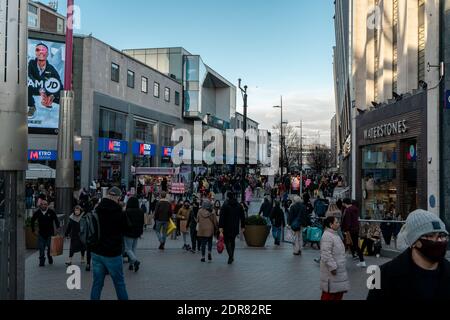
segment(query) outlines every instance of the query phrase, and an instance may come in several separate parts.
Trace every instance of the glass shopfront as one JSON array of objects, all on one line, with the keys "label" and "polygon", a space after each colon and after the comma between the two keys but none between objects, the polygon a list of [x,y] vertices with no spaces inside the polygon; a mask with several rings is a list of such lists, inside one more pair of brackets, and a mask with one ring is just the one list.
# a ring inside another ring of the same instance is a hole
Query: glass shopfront
[{"label": "glass shopfront", "polygon": [[362,218],[370,216],[374,219],[382,219],[388,215],[396,219],[402,220],[406,220],[409,213],[419,208],[418,175],[418,148],[416,139],[410,139],[392,143],[382,144],[367,146],[362,149]]},{"label": "glass shopfront", "polygon": [[363,218],[370,216],[374,219],[381,219],[387,214],[391,214],[396,217],[397,200],[397,188],[398,184],[397,169],[398,162],[397,145],[396,143],[382,144],[369,146],[362,148],[362,189],[363,193],[362,214]]}]

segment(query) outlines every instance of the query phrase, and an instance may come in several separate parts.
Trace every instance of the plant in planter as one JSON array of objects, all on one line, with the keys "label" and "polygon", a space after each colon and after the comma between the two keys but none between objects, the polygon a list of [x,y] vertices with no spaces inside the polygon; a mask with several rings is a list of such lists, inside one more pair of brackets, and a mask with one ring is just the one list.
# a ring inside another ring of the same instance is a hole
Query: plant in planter
[{"label": "plant in planter", "polygon": [[[31,217],[28,217],[25,221],[25,231],[26,245],[26,249],[38,249],[38,236],[32,232],[31,223]],[[35,231],[38,231],[38,228],[36,224],[35,225]]]},{"label": "plant in planter", "polygon": [[249,217],[245,221],[245,230],[244,235],[246,242],[249,247],[264,247],[270,232],[270,228],[267,225],[266,220],[258,215]]}]

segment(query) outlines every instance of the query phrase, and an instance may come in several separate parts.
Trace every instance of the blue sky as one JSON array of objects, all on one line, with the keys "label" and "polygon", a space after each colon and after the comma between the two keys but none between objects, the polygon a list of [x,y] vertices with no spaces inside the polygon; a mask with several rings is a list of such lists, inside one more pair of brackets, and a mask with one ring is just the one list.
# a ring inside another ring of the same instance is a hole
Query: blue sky
[{"label": "blue sky", "polygon": [[[279,110],[270,107],[279,103],[280,95],[284,96],[286,118],[295,125],[303,118],[307,135],[317,135],[317,131],[321,130],[322,142],[329,142],[329,128],[334,109],[332,58],[332,47],[334,43],[334,28],[333,21],[334,9],[332,0],[178,0],[130,0],[126,1],[112,0],[74,0],[81,10],[81,29],[75,33],[90,34],[119,49],[153,47],[182,46],[192,53],[201,55],[205,63],[235,84],[240,77],[249,87],[249,116],[260,122],[262,127],[270,128],[279,121]],[[60,11],[64,13],[65,1],[59,1]],[[238,95],[238,112],[243,101]]]}]

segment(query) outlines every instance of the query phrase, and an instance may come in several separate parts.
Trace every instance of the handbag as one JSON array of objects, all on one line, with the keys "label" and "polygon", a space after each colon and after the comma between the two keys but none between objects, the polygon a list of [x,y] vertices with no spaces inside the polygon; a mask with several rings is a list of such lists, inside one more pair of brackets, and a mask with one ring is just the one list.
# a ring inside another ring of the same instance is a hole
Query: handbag
[{"label": "handbag", "polygon": [[219,238],[217,244],[217,250],[219,254],[222,254],[224,250],[225,246],[224,242],[224,238],[223,236],[219,236]]},{"label": "handbag", "polygon": [[350,232],[346,232],[345,235],[345,243],[347,247],[351,247],[353,246],[353,242],[351,237]]},{"label": "handbag", "polygon": [[51,238],[50,251],[50,256],[53,257],[59,256],[63,255],[64,239],[64,237],[57,235],[58,236],[54,236]]},{"label": "handbag", "polygon": [[295,240],[295,232],[291,229],[293,228],[287,227],[286,230],[285,238],[285,242],[289,243],[294,244]]},{"label": "handbag", "polygon": [[172,219],[169,219],[169,221],[167,231],[167,235],[171,235],[177,228],[175,224]]}]

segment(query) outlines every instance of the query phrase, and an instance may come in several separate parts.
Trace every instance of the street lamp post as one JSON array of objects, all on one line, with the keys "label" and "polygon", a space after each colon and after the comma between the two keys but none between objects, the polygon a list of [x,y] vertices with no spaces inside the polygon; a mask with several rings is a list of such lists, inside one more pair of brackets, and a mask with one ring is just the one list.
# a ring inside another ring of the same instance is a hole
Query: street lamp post
[{"label": "street lamp post", "polygon": [[303,194],[303,132],[303,122],[301,119],[300,126],[296,128],[300,128],[300,153],[299,151],[300,157],[299,165],[300,167],[300,194]]},{"label": "street lamp post", "polygon": [[241,91],[243,97],[243,101],[244,105],[243,104],[244,114],[243,120],[244,141],[244,165],[242,170],[241,185],[241,194],[242,200],[244,203],[245,199],[245,179],[246,175],[247,155],[247,135],[246,137],[247,129],[247,116],[248,100],[247,89],[248,91],[248,86],[241,87],[241,83],[242,81],[243,80],[239,79],[239,88]]},{"label": "street lamp post", "polygon": [[278,108],[281,109],[281,113],[280,132],[280,142],[281,148],[280,161],[281,177],[282,177],[284,172],[283,168],[284,164],[283,149],[283,144],[284,140],[283,133],[283,100],[281,96],[281,105],[279,106],[274,106],[274,108]]},{"label": "street lamp post", "polygon": [[58,145],[58,156],[56,168],[56,205],[57,213],[61,213],[65,215],[64,222],[66,228],[72,208],[74,183],[74,160],[73,156],[74,150],[74,113],[73,109],[74,105],[74,93],[72,89],[73,43],[73,20],[74,0],[67,0],[66,44],[64,88],[61,95],[61,103],[59,124]]}]

